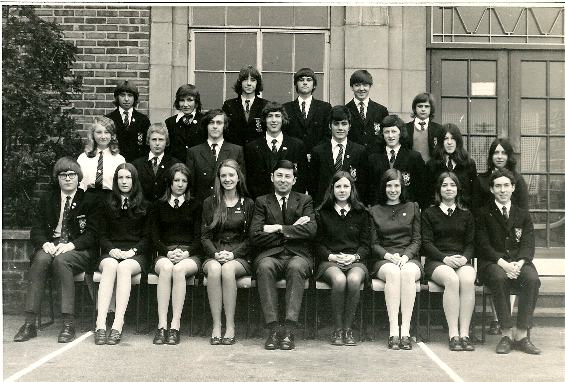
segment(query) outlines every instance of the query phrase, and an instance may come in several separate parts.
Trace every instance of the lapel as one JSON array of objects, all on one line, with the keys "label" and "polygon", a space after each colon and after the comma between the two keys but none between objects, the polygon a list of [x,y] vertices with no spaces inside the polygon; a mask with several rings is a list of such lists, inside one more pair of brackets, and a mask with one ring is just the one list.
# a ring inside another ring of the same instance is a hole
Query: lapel
[{"label": "lapel", "polygon": [[[322,154],[328,165],[328,167],[331,169],[332,175],[334,171],[335,173],[334,167],[334,163],[332,149],[331,140],[325,142],[323,147],[322,148]],[[345,157],[345,151],[344,153],[344,159]]]},{"label": "lapel", "polygon": [[[394,168],[399,169],[405,169],[408,167],[409,155],[408,151],[404,145],[402,145],[396,156],[394,167]],[[385,152],[386,154],[386,149]],[[388,155],[387,158],[388,160]]]},{"label": "lapel", "polygon": [[[354,98],[351,102],[352,107],[351,108],[353,118],[357,119],[358,123],[362,126],[362,130],[364,127],[361,116],[358,109],[357,104],[355,101],[355,99]],[[368,106],[366,114],[367,114],[368,117],[369,108]]]},{"label": "lapel", "polygon": [[[231,150],[231,146],[228,142],[224,140],[224,142],[218,154],[218,158],[216,162],[216,165],[220,163],[224,160],[229,158],[230,156]],[[211,154],[210,157],[211,159]]]},{"label": "lapel", "polygon": [[305,126],[309,126],[317,110],[317,104],[316,100],[312,97],[310,107],[305,124],[307,125]]},{"label": "lapel", "polygon": [[[145,156],[144,160],[143,169],[146,174],[152,179],[156,178],[155,177],[155,175],[153,172],[153,168],[152,163],[153,162],[148,159],[148,156]],[[161,162],[162,164],[164,161],[164,156],[163,159]]]},{"label": "lapel", "polygon": [[116,127],[117,131],[119,129],[125,129],[125,125],[124,127],[122,116],[121,116],[118,108],[117,108],[111,113],[110,118],[114,120],[114,122],[117,126]]},{"label": "lapel", "polygon": [[[273,217],[275,221],[273,222],[276,224],[285,224],[285,222],[283,222],[282,211],[280,206],[274,193],[270,193],[267,197],[267,207],[270,213]],[[287,212],[288,210],[288,202],[287,204]]]},{"label": "lapel", "polygon": [[[296,213],[299,204],[300,198],[299,194],[293,191],[292,190],[288,197],[287,208],[286,216],[288,221],[289,217],[293,217],[297,215]],[[290,224],[294,223],[289,221],[289,225]]]},{"label": "lapel", "polygon": [[349,171],[350,166],[352,159],[352,141],[348,140],[344,153],[343,164],[342,169],[345,171]]},{"label": "lapel", "polygon": [[377,109],[375,103],[375,102],[369,99],[366,116],[366,123],[373,122],[375,118],[374,119]]},{"label": "lapel", "polygon": [[[297,97],[293,103],[292,102],[292,107],[293,111],[297,118],[296,118],[299,122],[301,126],[305,126],[306,123],[302,117],[302,114],[298,99]],[[309,113],[309,117],[311,114],[312,113]],[[312,108],[310,111],[311,112]]]},{"label": "lapel", "polygon": [[76,208],[71,208],[68,215],[68,220],[70,224],[75,218],[75,217],[80,209],[83,200],[85,195],[83,190],[79,188],[75,194],[75,195],[71,202],[71,207],[74,203],[75,207]]},{"label": "lapel", "polygon": [[242,102],[241,96],[239,96],[233,100],[235,104],[234,107],[234,111],[237,117],[243,121],[245,121],[245,114]]},{"label": "lapel", "polygon": [[49,208],[48,217],[50,225],[55,229],[56,225],[57,225],[61,208],[61,191],[58,189],[54,191],[51,197],[51,201],[49,204]]},{"label": "lapel", "polygon": [[[165,154],[162,159],[158,167],[157,173],[153,176],[156,178],[163,176],[169,166],[168,165],[172,158]],[[151,172],[153,175],[153,170],[151,165]]]},{"label": "lapel", "polygon": [[[200,155],[207,164],[212,167],[213,163],[210,146],[209,146],[207,142],[206,142],[202,144],[200,152]],[[224,145],[222,145],[222,149],[223,149],[226,142],[224,140]]]},{"label": "lapel", "polygon": [[253,121],[252,120],[252,119],[257,118],[261,113],[263,107],[262,100],[262,99],[256,96],[254,101],[250,109],[249,122]]},{"label": "lapel", "polygon": [[[494,201],[495,200],[490,200],[491,205],[490,212],[491,216],[493,216],[495,220],[501,227],[506,233],[510,230],[510,216],[508,222],[506,222],[500,211]],[[513,211],[512,207],[510,213],[514,212]]]},{"label": "lapel", "polygon": [[290,148],[289,144],[290,140],[287,135],[283,135],[283,140],[278,155],[278,160],[287,159],[287,158],[289,154]]},{"label": "lapel", "polygon": [[512,231],[515,222],[518,218],[518,211],[514,204],[510,207],[509,218],[506,224],[509,231]]}]

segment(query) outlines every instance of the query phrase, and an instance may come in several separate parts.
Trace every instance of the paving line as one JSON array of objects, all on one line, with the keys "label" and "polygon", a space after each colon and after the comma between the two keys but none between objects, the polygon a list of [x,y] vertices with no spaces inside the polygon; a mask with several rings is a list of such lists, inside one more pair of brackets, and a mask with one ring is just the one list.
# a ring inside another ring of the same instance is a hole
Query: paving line
[{"label": "paving line", "polygon": [[5,382],[10,382],[15,381],[24,376],[45,363],[77,345],[93,334],[93,332],[89,331],[73,341],[62,347],[47,355],[25,368],[19,371],[8,378],[3,381]]},{"label": "paving line", "polygon": [[427,345],[422,342],[418,342],[417,344],[428,357],[432,360],[450,377],[452,381],[457,382],[464,382],[464,380],[452,369],[437,356]]}]

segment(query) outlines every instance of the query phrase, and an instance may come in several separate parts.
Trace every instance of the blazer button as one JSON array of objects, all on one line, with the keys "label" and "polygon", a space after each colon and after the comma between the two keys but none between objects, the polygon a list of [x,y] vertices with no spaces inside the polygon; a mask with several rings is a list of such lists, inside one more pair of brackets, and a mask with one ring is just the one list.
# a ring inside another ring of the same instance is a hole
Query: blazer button
[{"label": "blazer button", "polygon": [[203,175],[207,175],[206,171],[205,173],[204,171]]}]

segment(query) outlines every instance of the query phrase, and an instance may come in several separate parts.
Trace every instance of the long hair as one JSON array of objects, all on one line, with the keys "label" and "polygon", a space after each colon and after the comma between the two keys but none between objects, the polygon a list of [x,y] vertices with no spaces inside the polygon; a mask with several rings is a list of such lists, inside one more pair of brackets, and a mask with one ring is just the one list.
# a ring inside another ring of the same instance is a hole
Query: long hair
[{"label": "long hair", "polygon": [[381,138],[383,138],[379,140],[382,142],[382,149],[386,148],[386,141],[384,137],[384,133],[383,132],[384,128],[395,126],[400,130],[399,139],[399,144],[406,147],[409,142],[409,138],[408,134],[407,129],[404,122],[398,115],[392,114],[392,115],[385,116],[381,122],[381,127],[378,133]]},{"label": "long hair", "polygon": [[326,191],[322,202],[318,208],[317,207],[318,211],[327,208],[333,208],[337,201],[335,195],[334,190],[334,186],[337,182],[343,178],[345,178],[349,180],[351,187],[351,192],[348,201],[352,209],[357,210],[365,210],[365,207],[360,200],[358,194],[355,183],[355,181],[349,172],[343,171],[337,171],[333,176],[331,181]]},{"label": "long hair", "polygon": [[261,122],[265,130],[267,125],[266,120],[269,113],[280,112],[282,117],[282,129],[285,129],[289,125],[290,121],[287,113],[282,105],[276,102],[268,102],[262,110],[261,115]]},{"label": "long hair", "polygon": [[174,106],[177,110],[180,110],[180,99],[188,97],[193,97],[195,102],[195,114],[197,115],[201,113],[202,105],[199,91],[197,89],[193,84],[184,84],[177,89],[175,97]]},{"label": "long hair", "polygon": [[488,169],[488,173],[492,173],[492,171],[496,168],[493,161],[493,155],[498,145],[501,145],[505,151],[507,155],[507,160],[505,168],[515,173],[515,169],[517,161],[515,159],[513,146],[507,138],[496,138],[491,144],[488,152],[487,163]]},{"label": "long hair", "polygon": [[114,122],[110,118],[104,117],[95,117],[94,121],[89,127],[87,135],[87,142],[85,146],[85,152],[88,158],[92,158],[96,156],[98,147],[96,142],[94,138],[94,132],[96,128],[100,126],[105,128],[111,135],[110,143],[108,147],[112,155],[117,155],[119,152],[118,144]]},{"label": "long hair", "polygon": [[238,198],[241,198],[248,194],[244,175],[238,162],[233,159],[227,159],[221,162],[216,173],[214,184],[213,211],[213,218],[209,228],[212,229],[217,228],[221,229],[227,220],[227,207],[225,201],[225,191],[220,180],[220,168],[227,167],[234,169],[238,176],[238,182],[236,186],[236,194]]},{"label": "long hair", "polygon": [[441,195],[441,187],[443,182],[447,177],[453,180],[456,186],[457,190],[457,194],[455,198],[455,203],[457,207],[463,210],[467,210],[461,203],[461,184],[456,174],[452,172],[442,172],[438,177],[435,185],[434,192],[434,199],[437,206],[442,202]]},{"label": "long hair", "polygon": [[386,192],[386,186],[389,181],[394,180],[399,180],[401,185],[401,192],[399,198],[401,203],[406,203],[406,189],[404,180],[400,171],[394,168],[392,168],[385,171],[382,176],[380,180],[379,187],[379,191],[377,197],[377,203],[383,205],[387,204],[388,198]]},{"label": "long hair", "polygon": [[445,162],[445,157],[447,153],[444,146],[444,141],[447,133],[450,133],[456,142],[456,147],[454,152],[451,156],[451,158],[457,165],[465,168],[470,165],[470,158],[465,148],[464,149],[463,138],[460,129],[454,124],[449,123],[442,125],[442,128],[438,143],[435,148],[433,156],[434,163],[437,167],[440,164]]},{"label": "long hair", "polygon": [[121,193],[118,184],[118,172],[123,169],[129,171],[132,177],[132,188],[128,197],[128,216],[139,216],[147,214],[147,203],[143,196],[142,188],[136,168],[130,163],[122,163],[116,168],[113,179],[113,184],[110,201],[110,209],[115,216],[118,216],[122,206]]},{"label": "long hair", "polygon": [[187,202],[190,198],[191,175],[189,169],[185,164],[181,163],[174,163],[169,169],[166,174],[165,180],[166,186],[165,194],[160,198],[161,201],[168,202],[172,194],[171,190],[173,183],[174,178],[177,172],[179,172],[187,177],[187,187],[185,193],[185,199]]},{"label": "long hair", "polygon": [[243,91],[242,86],[242,82],[246,80],[247,78],[251,77],[257,81],[255,92],[256,95],[259,95],[263,90],[262,76],[258,69],[251,65],[249,65],[242,68],[238,74],[238,78],[235,83],[233,88],[235,92],[239,95],[241,95]]},{"label": "long hair", "polygon": [[212,109],[207,112],[204,115],[201,120],[201,125],[207,135],[208,133],[208,126],[212,120],[214,118],[219,115],[223,115],[224,120],[223,135],[226,136],[226,134],[229,130],[229,118],[227,114],[221,109]]}]

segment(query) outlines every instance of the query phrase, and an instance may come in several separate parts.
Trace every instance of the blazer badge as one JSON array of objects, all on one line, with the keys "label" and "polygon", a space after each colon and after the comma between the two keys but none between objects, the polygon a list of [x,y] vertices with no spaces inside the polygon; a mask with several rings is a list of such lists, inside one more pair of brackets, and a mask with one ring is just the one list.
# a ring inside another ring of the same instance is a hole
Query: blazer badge
[{"label": "blazer badge", "polygon": [[357,180],[357,173],[355,168],[351,166],[350,167],[350,168],[349,172],[352,177],[356,182]]},{"label": "blazer badge", "polygon": [[138,132],[137,138],[137,142],[140,146],[144,144],[143,134],[142,132]]},{"label": "blazer badge", "polygon": [[373,128],[374,128],[374,133],[375,137],[380,132],[381,126],[380,128],[380,123],[376,123],[375,121]]},{"label": "blazer badge", "polygon": [[518,242],[520,242],[522,234],[522,228],[514,228],[516,240]]},{"label": "blazer badge", "polygon": [[86,226],[86,215],[79,215],[81,216],[77,216],[79,227],[80,232],[81,234],[84,233]]},{"label": "blazer badge", "polygon": [[436,146],[437,146],[438,142],[438,141],[437,137],[434,137],[433,140],[433,145]]},{"label": "blazer badge", "polygon": [[404,172],[401,173],[403,180],[405,186],[410,186],[410,183],[411,177],[409,172],[402,171]]},{"label": "blazer badge", "polygon": [[253,118],[255,119],[256,131],[259,132],[259,133],[263,131],[261,124],[261,119],[259,118]]},{"label": "blazer badge", "polygon": [[307,155],[306,153],[307,159],[307,160],[310,164],[311,160],[311,155],[309,152]]}]

